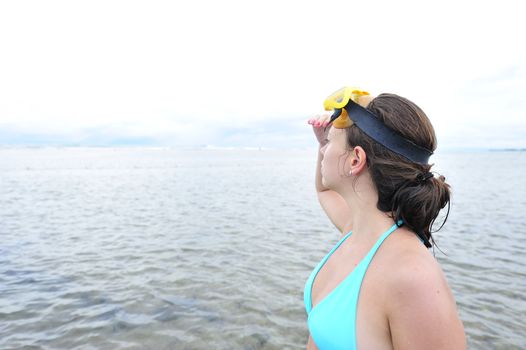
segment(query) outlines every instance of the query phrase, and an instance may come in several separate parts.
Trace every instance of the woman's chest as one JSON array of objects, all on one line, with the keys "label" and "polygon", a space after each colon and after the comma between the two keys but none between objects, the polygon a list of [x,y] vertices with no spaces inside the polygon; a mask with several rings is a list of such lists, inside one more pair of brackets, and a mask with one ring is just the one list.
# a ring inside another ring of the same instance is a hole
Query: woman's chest
[{"label": "woman's chest", "polygon": [[[320,269],[317,274],[312,285],[312,304],[315,308],[321,302],[327,304],[319,307],[326,309],[330,304],[330,309],[335,307],[334,303],[341,303],[341,307],[337,306],[338,312],[345,313],[356,312],[356,341],[360,349],[391,349],[391,343],[389,329],[384,306],[385,295],[382,291],[382,267],[385,263],[380,255],[371,260],[365,269],[364,262],[364,257],[367,253],[367,247],[352,246],[352,253],[342,245],[338,250],[334,252]],[[354,292],[359,293],[359,297],[351,303],[350,300]],[[349,300],[345,298],[349,294]],[[352,290],[356,288],[360,290]]]}]

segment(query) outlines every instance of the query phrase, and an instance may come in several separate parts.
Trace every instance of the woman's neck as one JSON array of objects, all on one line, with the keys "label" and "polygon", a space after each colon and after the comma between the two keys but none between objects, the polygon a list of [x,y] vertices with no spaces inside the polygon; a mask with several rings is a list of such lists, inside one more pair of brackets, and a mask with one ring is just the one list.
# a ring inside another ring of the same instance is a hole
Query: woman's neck
[{"label": "woman's neck", "polygon": [[375,241],[396,222],[390,217],[390,213],[380,211],[377,207],[378,198],[376,192],[377,191],[366,191],[354,192],[343,195],[350,209],[352,218],[352,230],[354,239],[369,241]]}]

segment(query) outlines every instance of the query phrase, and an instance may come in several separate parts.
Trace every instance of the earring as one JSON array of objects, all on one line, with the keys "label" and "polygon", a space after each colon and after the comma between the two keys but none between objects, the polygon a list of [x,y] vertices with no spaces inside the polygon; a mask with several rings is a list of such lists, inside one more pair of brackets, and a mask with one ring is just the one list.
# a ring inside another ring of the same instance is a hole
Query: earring
[{"label": "earring", "polygon": [[349,173],[351,176],[352,174],[352,168]]}]

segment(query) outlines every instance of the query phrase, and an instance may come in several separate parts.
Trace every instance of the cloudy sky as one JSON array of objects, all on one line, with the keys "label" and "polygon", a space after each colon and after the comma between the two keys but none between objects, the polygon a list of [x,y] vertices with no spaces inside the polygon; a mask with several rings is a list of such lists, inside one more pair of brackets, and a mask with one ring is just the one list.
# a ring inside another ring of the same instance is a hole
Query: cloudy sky
[{"label": "cloudy sky", "polygon": [[409,98],[425,111],[435,126],[441,148],[479,148],[526,147],[526,52],[523,35],[526,31],[522,11],[517,1],[443,1],[430,3],[421,1],[225,1],[4,1],[0,3],[0,145],[142,145],[163,146],[310,147],[314,141],[307,119],[321,111],[324,98],[344,85],[358,86],[375,94],[390,92]]}]

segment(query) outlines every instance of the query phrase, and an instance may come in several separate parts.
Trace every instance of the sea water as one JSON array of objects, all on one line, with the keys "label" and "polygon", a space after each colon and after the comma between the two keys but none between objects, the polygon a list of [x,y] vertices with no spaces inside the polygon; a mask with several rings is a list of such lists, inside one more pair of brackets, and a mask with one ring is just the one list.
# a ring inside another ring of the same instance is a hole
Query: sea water
[{"label": "sea water", "polygon": [[[325,215],[317,200],[314,184],[316,150],[188,150],[132,148],[3,148],[0,155],[0,349],[303,349],[308,336],[303,298],[303,287],[312,269],[340,238],[340,234]],[[453,188],[451,211],[446,225],[435,235],[441,251],[435,250],[457,302],[470,349],[526,349],[526,226],[524,220],[526,205],[526,152],[450,152],[433,156],[434,170],[444,175]]]}]

